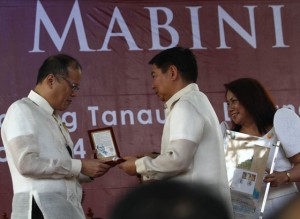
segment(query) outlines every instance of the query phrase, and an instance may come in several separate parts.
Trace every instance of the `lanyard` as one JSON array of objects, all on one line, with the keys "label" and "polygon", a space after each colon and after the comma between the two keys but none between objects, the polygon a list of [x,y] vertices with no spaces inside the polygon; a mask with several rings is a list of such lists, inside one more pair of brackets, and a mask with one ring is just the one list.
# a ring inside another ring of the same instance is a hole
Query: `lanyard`
[{"label": "lanyard", "polygon": [[52,114],[52,115],[54,119],[57,123],[59,127],[59,129],[65,140],[65,144],[66,148],[67,149],[70,156],[72,157],[72,150],[68,144],[68,142],[64,132],[64,130],[66,130],[65,126],[64,125],[61,121],[59,117],[54,114]]}]

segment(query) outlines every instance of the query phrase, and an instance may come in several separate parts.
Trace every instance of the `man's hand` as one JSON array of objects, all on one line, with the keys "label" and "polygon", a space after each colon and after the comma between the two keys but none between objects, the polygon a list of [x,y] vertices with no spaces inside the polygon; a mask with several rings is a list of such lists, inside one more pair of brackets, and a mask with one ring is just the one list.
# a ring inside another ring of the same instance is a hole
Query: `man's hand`
[{"label": "man's hand", "polygon": [[109,170],[111,166],[108,166],[110,165],[104,163],[104,162],[97,159],[84,159],[80,161],[82,161],[82,164],[81,173],[90,177],[97,178],[95,177],[99,177],[103,175]]},{"label": "man's hand", "polygon": [[135,157],[140,158],[147,156],[152,158],[153,159],[154,159],[161,154],[158,152],[154,152],[156,151],[152,152],[151,152],[140,154]]},{"label": "man's hand", "polygon": [[123,170],[127,174],[132,176],[137,175],[136,169],[135,162],[137,159],[136,157],[124,157],[123,159],[127,160],[118,165],[119,168]]}]

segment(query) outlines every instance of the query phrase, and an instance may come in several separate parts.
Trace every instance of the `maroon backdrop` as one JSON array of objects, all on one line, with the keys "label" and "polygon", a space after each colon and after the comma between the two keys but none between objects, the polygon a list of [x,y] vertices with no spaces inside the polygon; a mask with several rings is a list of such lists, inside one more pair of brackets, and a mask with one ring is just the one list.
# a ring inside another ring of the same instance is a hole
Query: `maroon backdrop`
[{"label": "maroon backdrop", "polygon": [[[76,147],[77,158],[90,157],[91,151],[87,130],[107,126],[113,126],[122,155],[131,155],[148,151],[159,150],[162,125],[164,121],[163,104],[154,94],[151,89],[150,67],[147,62],[161,50],[178,45],[191,48],[196,55],[199,68],[199,88],[208,95],[221,121],[228,119],[224,105],[224,91],[223,84],[239,77],[253,77],[261,81],[271,91],[278,106],[288,105],[299,114],[300,64],[300,3],[294,0],[253,1],[176,1],[172,0],[158,1],[136,1],[60,0],[25,0],[1,0],[0,5],[0,70],[0,127],[8,107],[12,102],[27,95],[34,86],[38,69],[42,61],[50,55],[60,52],[70,54],[80,61],[84,69],[80,92],[70,108],[62,114],[69,128]],[[89,184],[83,185],[86,195],[83,203],[85,211],[90,206],[97,217],[106,218],[112,206],[121,194],[137,183],[136,179],[121,172],[118,168],[113,168],[109,173]],[[11,212],[12,188],[10,175],[2,142],[0,140],[0,213]]]}]

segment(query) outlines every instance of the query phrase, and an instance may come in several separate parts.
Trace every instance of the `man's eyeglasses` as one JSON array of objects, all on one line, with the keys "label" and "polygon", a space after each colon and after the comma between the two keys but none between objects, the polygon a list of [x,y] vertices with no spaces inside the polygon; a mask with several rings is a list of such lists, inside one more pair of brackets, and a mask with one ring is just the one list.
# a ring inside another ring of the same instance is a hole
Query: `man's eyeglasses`
[{"label": "man's eyeglasses", "polygon": [[72,90],[73,91],[78,91],[80,89],[78,84],[77,84],[72,81],[71,81],[64,77],[60,77],[62,78],[67,82]]}]

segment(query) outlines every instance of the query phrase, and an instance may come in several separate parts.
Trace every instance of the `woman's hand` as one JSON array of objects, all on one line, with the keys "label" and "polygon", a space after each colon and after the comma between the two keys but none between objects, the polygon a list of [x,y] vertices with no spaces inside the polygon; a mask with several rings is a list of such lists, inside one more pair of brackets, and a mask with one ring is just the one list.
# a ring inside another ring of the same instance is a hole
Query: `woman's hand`
[{"label": "woman's hand", "polygon": [[269,175],[265,176],[264,181],[265,182],[267,183],[270,182],[270,186],[272,187],[276,187],[286,184],[290,182],[290,180],[289,176],[288,176],[286,171],[282,172],[279,172],[275,171],[271,174],[267,174]]}]

